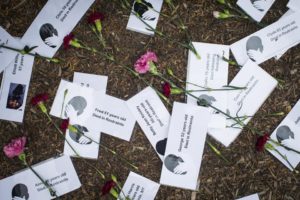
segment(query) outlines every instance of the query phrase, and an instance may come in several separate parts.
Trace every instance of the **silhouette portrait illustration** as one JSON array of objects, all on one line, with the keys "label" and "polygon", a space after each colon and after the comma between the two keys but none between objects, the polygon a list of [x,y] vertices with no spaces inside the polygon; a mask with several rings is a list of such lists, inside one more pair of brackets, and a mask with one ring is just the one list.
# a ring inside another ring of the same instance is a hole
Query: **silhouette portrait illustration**
[{"label": "silhouette portrait illustration", "polygon": [[12,200],[27,200],[29,199],[29,195],[27,186],[23,184],[19,183],[20,184],[17,184],[13,187],[12,192]]},{"label": "silhouette portrait illustration", "polygon": [[264,50],[264,49],[261,38],[257,36],[252,36],[247,40],[246,47],[246,51],[248,56],[251,60],[255,62],[260,59]]},{"label": "silhouette portrait illustration", "polygon": [[47,24],[42,25],[39,32],[41,38],[44,42],[47,45],[52,48],[56,48],[59,44],[60,41],[58,35],[58,31],[49,23],[45,23]]},{"label": "silhouette portrait illustration", "polygon": [[300,151],[300,143],[299,138],[300,137],[296,138],[294,133],[290,128],[289,126],[285,125],[281,126],[276,130],[276,137],[278,141],[278,142],[287,147],[288,150],[293,149],[299,151]]},{"label": "silhouette portrait illustration", "polygon": [[153,8],[152,4],[144,0],[139,1],[141,2],[135,1],[134,4],[133,8],[136,14],[137,13],[143,20],[147,20],[152,21],[156,19],[156,17],[153,17],[153,12],[151,12],[151,8]]},{"label": "silhouette portrait illustration", "polygon": [[164,155],[165,153],[166,146],[167,142],[167,138],[166,138],[162,140],[161,140],[156,143],[156,150],[160,155]]},{"label": "silhouette portrait illustration", "polygon": [[214,102],[216,102],[216,99],[212,96],[208,96],[210,95],[202,94],[204,95],[200,95],[198,99],[199,99],[197,103],[199,106],[209,107],[207,106],[210,105]]},{"label": "silhouette portrait illustration", "polygon": [[254,8],[255,8],[259,11],[262,12],[266,10],[270,4],[272,2],[269,0],[251,0],[251,2]]},{"label": "silhouette portrait illustration", "polygon": [[11,83],[10,86],[9,93],[7,101],[7,103],[6,107],[10,109],[16,109],[20,108],[23,104],[25,89],[26,86],[21,84],[19,84]]},{"label": "silhouette portrait illustration", "polygon": [[75,96],[68,102],[65,108],[64,115],[66,117],[71,119],[80,115],[85,111],[83,110],[87,107],[87,103],[86,99],[80,96]]},{"label": "silhouette portrait illustration", "polygon": [[186,164],[182,158],[173,154],[169,154],[169,155],[165,157],[164,162],[165,167],[171,172],[178,175],[183,175],[187,174],[187,168]]},{"label": "silhouette portrait illustration", "polygon": [[77,132],[73,132],[73,131],[69,129],[69,134],[72,140],[80,144],[87,145],[92,143],[91,139],[88,138],[83,135],[87,134],[89,132],[87,128],[83,126],[76,124],[74,125],[73,125],[77,130]]}]

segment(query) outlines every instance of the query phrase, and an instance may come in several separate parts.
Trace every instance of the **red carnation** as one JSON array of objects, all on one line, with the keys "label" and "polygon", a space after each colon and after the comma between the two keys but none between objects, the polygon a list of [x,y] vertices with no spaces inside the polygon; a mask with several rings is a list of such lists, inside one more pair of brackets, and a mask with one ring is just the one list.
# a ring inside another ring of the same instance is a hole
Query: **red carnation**
[{"label": "red carnation", "polygon": [[71,45],[71,43],[74,38],[75,37],[73,33],[69,33],[71,34],[66,35],[63,40],[63,43],[64,49],[68,49]]},{"label": "red carnation", "polygon": [[64,119],[61,124],[60,127],[60,129],[64,132],[66,132],[67,128],[68,130],[69,124],[69,117],[68,119]]},{"label": "red carnation", "polygon": [[94,12],[90,14],[87,20],[89,24],[93,24],[98,20],[103,21],[104,19],[104,14],[103,14],[99,12]]},{"label": "red carnation", "polygon": [[171,91],[171,85],[167,82],[166,81],[163,85],[163,93],[168,99],[170,97]]},{"label": "red carnation", "polygon": [[35,106],[48,100],[49,98],[48,94],[46,93],[41,93],[43,94],[39,94],[32,98],[31,100],[31,104],[34,106]]},{"label": "red carnation", "polygon": [[257,138],[256,146],[256,150],[260,152],[264,150],[264,147],[267,142],[268,141],[270,137],[269,138],[269,134],[266,134]]},{"label": "red carnation", "polygon": [[112,180],[108,181],[104,184],[104,185],[101,190],[101,196],[108,195],[106,194],[110,193],[111,189],[113,189],[117,184]]}]

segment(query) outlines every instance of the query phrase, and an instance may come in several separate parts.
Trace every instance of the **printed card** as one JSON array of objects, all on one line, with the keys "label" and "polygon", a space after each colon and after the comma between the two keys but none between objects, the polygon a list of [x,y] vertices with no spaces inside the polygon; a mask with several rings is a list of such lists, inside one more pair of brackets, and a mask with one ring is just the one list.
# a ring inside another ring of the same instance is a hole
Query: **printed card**
[{"label": "printed card", "polygon": [[[135,0],[133,4],[132,10],[129,19],[126,30],[127,29],[133,31],[139,32],[148,35],[154,35],[154,33],[151,29],[150,31],[149,28],[145,23],[146,23],[151,27],[155,29],[157,25],[159,17],[159,13],[161,9],[163,1],[164,0],[143,0],[139,2]],[[136,14],[141,17],[140,18],[136,16]]]},{"label": "printed card", "polygon": [[[222,59],[223,56],[227,58],[229,57],[229,46],[223,45],[205,43],[193,42],[193,44],[198,52],[201,52],[201,59],[198,59],[190,50],[189,55],[187,71],[187,80],[186,89],[189,91],[196,91],[191,93],[200,98],[202,98],[212,105],[223,110],[227,110],[227,91],[200,91],[206,89],[204,88],[221,89],[228,84],[228,63]],[[210,108],[210,112],[212,113],[212,117],[209,124],[209,128],[226,128],[226,117],[221,114]],[[188,95],[187,96],[187,102],[192,104],[197,105],[197,99]]]},{"label": "printed card", "polygon": [[[230,84],[235,86],[242,87],[247,87],[247,89],[241,90],[233,90],[228,92],[228,109],[226,113],[234,117],[238,117],[245,124],[247,124],[255,114],[271,93],[277,85],[277,81],[271,76],[256,64],[250,60],[242,67],[242,68]],[[241,132],[243,127],[237,125],[235,121],[227,119],[227,128],[223,129],[210,129],[209,132],[210,135],[223,144],[228,147],[235,139]]]},{"label": "printed card", "polygon": [[[290,112],[274,131],[271,135],[271,138],[276,141],[289,148],[300,152],[300,102],[299,100]],[[300,161],[300,155],[297,153],[280,146],[273,145],[276,149],[278,151],[284,156],[285,156],[293,167],[296,168]],[[293,170],[292,169],[288,163],[277,153],[279,152],[269,150],[269,152],[275,156],[278,159],[287,167],[291,170]]]},{"label": "printed card", "polygon": [[17,53],[15,58],[5,70],[3,76],[1,85],[0,98],[0,119],[11,121],[19,122],[23,122],[23,120],[25,109],[27,96],[31,75],[33,65],[34,61],[34,57],[29,55],[24,55]]},{"label": "printed card", "polygon": [[170,115],[160,98],[157,94],[151,87],[147,87],[136,95],[127,101],[127,105],[129,109],[132,113],[141,128],[150,142],[153,147],[162,161],[164,156],[167,140]]},{"label": "printed card", "polygon": [[237,5],[241,8],[253,19],[258,22],[260,22],[265,15],[271,7],[275,0],[238,0],[237,3]]},{"label": "printed card", "polygon": [[287,7],[295,11],[299,11],[300,9],[300,2],[297,0],[289,0],[288,5],[287,3]]},{"label": "printed card", "polygon": [[74,72],[73,82],[76,83],[81,84],[79,85],[84,86],[89,88],[89,87],[94,89],[98,91],[103,91],[103,94],[107,93],[106,92],[107,83],[108,77],[106,76],[91,74],[78,72]]},{"label": "printed card", "polygon": [[252,195],[241,198],[235,200],[259,200],[259,198],[258,194],[254,194]]},{"label": "printed card", "polygon": [[280,20],[238,41],[231,45],[231,50],[236,60],[240,65],[244,65],[247,61],[249,59],[259,64],[273,57],[281,51],[285,49],[291,48],[294,44],[300,40],[300,13],[297,12]]},{"label": "printed card", "polygon": [[[81,187],[81,184],[72,162],[69,156],[61,156],[61,157],[50,159],[36,165],[32,166],[35,171],[46,181],[51,185],[57,196],[61,196],[68,193]],[[54,199],[55,197],[50,195],[49,191],[36,175],[28,168],[22,171],[4,179],[0,180],[1,199],[28,199],[33,200],[50,199]]]},{"label": "printed card", "polygon": [[[127,197],[131,200],[154,200],[160,186],[159,184],[133,172],[130,172],[130,173],[122,189],[122,191],[119,195],[119,196],[118,200],[123,200]],[[124,195],[125,193],[126,197]]]},{"label": "printed card", "polygon": [[202,156],[209,122],[211,115],[208,110],[209,109],[193,105],[174,102],[168,135],[168,140],[161,174],[160,183],[164,185],[172,186],[182,188],[184,189],[197,190],[198,187],[197,182],[202,159]]},{"label": "printed card", "polygon": [[38,47],[33,50],[38,54],[49,57],[53,57],[56,52],[59,48],[63,42],[64,37],[71,32],[81,18],[92,4],[95,0],[49,0],[32,23],[22,38],[22,43],[31,47],[36,46]]},{"label": "printed card", "polygon": [[[4,45],[10,47],[19,49],[23,49],[24,46],[16,39],[14,38],[0,26],[0,45]],[[16,51],[10,50],[4,48],[0,48],[0,73],[13,61],[18,53]]]}]

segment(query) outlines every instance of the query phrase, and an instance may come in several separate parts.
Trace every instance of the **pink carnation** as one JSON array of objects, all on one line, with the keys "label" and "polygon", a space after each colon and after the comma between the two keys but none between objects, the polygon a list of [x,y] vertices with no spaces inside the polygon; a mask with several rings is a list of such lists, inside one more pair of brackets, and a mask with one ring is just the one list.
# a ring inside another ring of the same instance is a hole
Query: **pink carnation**
[{"label": "pink carnation", "polygon": [[143,74],[149,71],[150,69],[150,65],[148,64],[152,61],[153,62],[157,62],[157,57],[155,53],[153,52],[148,51],[148,52],[143,55],[136,61],[134,65],[135,71],[141,74]]},{"label": "pink carnation", "polygon": [[24,152],[24,150],[26,142],[26,137],[22,137],[15,139],[11,140],[11,142],[5,146],[4,146],[3,150],[5,154],[8,158],[12,158],[18,156]]}]

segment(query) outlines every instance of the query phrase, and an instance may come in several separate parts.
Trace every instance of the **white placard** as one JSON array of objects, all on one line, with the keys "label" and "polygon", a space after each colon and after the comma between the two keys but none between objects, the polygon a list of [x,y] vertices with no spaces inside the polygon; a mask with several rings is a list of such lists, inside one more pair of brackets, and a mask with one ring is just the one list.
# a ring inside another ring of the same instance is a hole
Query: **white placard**
[{"label": "white placard", "polygon": [[173,107],[172,115],[168,134],[168,138],[164,161],[161,174],[160,183],[164,185],[172,186],[186,189],[195,190],[198,188],[197,183],[202,157],[208,126],[211,115],[207,108],[200,107],[193,105],[174,102]]},{"label": "white placard", "polygon": [[127,105],[129,109],[132,113],[141,128],[150,142],[153,147],[162,161],[165,151],[166,144],[167,142],[169,121],[170,119],[170,114],[157,94],[151,87],[147,87],[136,95],[127,101]]},{"label": "white placard", "polygon": [[5,70],[3,76],[1,85],[0,98],[0,119],[18,122],[23,122],[23,119],[25,110],[26,102],[29,86],[33,64],[34,62],[34,57],[29,55],[24,55],[17,53],[15,58]]},{"label": "white placard", "polygon": [[132,10],[129,19],[126,29],[133,31],[139,32],[148,35],[154,35],[153,31],[149,30],[149,28],[142,20],[137,17],[134,13],[136,13],[147,23],[156,30],[157,23],[159,18],[159,13],[157,12],[160,12],[162,6],[163,0],[142,0],[141,3],[140,3],[135,0],[133,4]]},{"label": "white placard", "polygon": [[[271,138],[276,141],[284,145],[300,152],[300,102],[299,100],[290,112],[285,118],[278,126],[271,135]],[[293,167],[296,168],[300,161],[300,154],[297,153],[290,150],[288,150],[283,147],[273,144],[273,145],[281,154],[285,156]],[[275,156],[278,159],[287,167],[288,167],[291,171],[292,169],[288,163],[275,151],[273,151],[269,150],[269,152]]]},{"label": "white placard", "polygon": [[281,51],[285,49],[291,48],[297,42],[300,40],[300,11],[293,14],[284,18],[244,38],[238,41],[231,45],[231,50],[236,60],[239,65],[243,65],[250,59],[258,64],[259,64],[273,57]]},{"label": "white placard", "polygon": [[237,5],[245,11],[249,16],[255,20],[255,21],[260,22],[265,15],[271,7],[275,1],[276,0],[238,0],[237,3]]},{"label": "white placard", "polygon": [[89,88],[89,87],[94,89],[98,91],[103,91],[105,95],[106,92],[108,77],[106,76],[91,74],[78,72],[74,72],[73,81],[75,83],[77,83],[81,85]]},{"label": "white placard", "polygon": [[241,198],[235,200],[259,200],[259,198],[258,194],[254,194],[252,195]]},{"label": "white placard", "polygon": [[300,9],[300,2],[297,0],[289,0],[288,5],[287,3],[287,7],[295,11],[299,11]]},{"label": "white placard", "polygon": [[71,32],[81,18],[92,4],[95,0],[49,0],[32,23],[22,38],[22,43],[30,47],[39,46],[33,51],[41,55],[49,57],[53,57],[56,52],[59,48],[63,42],[64,37]]},{"label": "white placard", "polygon": [[154,200],[157,193],[159,189],[160,185],[157,183],[133,172],[130,172],[130,173],[122,189],[122,192],[120,192],[118,200],[124,200],[125,198],[124,194],[131,200]]},{"label": "white placard", "polygon": [[[231,115],[230,116],[236,117],[253,116],[258,110],[268,97],[277,85],[277,81],[271,76],[256,64],[250,60],[242,67],[242,68],[238,74],[234,78],[230,84],[231,85],[242,87],[248,87],[244,90],[234,90],[228,92],[228,110],[225,112]],[[228,128],[222,129],[210,129],[209,132],[210,135],[223,144],[228,147],[236,138],[241,132],[242,128],[233,120],[228,119],[227,124]],[[243,121],[245,125],[250,121],[251,117],[247,117]]]},{"label": "white placard", "polygon": [[[61,196],[72,191],[77,189],[81,187],[81,184],[79,180],[70,157],[66,156],[62,156],[54,159],[50,159],[36,165],[32,166],[35,171],[46,181],[52,185],[52,189],[55,191],[57,196]],[[50,195],[49,191],[36,175],[29,169],[25,169],[25,170],[4,179],[0,180],[1,199],[28,199],[33,200],[50,199],[54,199],[55,197]]]},{"label": "white placard", "polygon": [[[203,90],[203,88],[197,87],[202,86],[207,88],[220,89],[224,86],[228,84],[228,62],[224,61],[221,57],[229,58],[229,46],[225,45],[213,44],[196,42],[192,42],[198,52],[201,52],[201,59],[198,59],[195,54],[189,51],[189,55],[187,71],[187,81],[186,88],[188,91],[199,90]],[[201,92],[192,92],[192,94],[200,98],[202,98],[212,105],[223,110],[227,110],[227,91],[203,91]],[[226,117],[221,114],[210,108],[210,112],[212,113],[212,117],[209,123],[208,128],[226,128]],[[197,106],[197,99],[187,95],[187,103],[191,103]],[[196,84],[197,86],[192,84]]]}]

